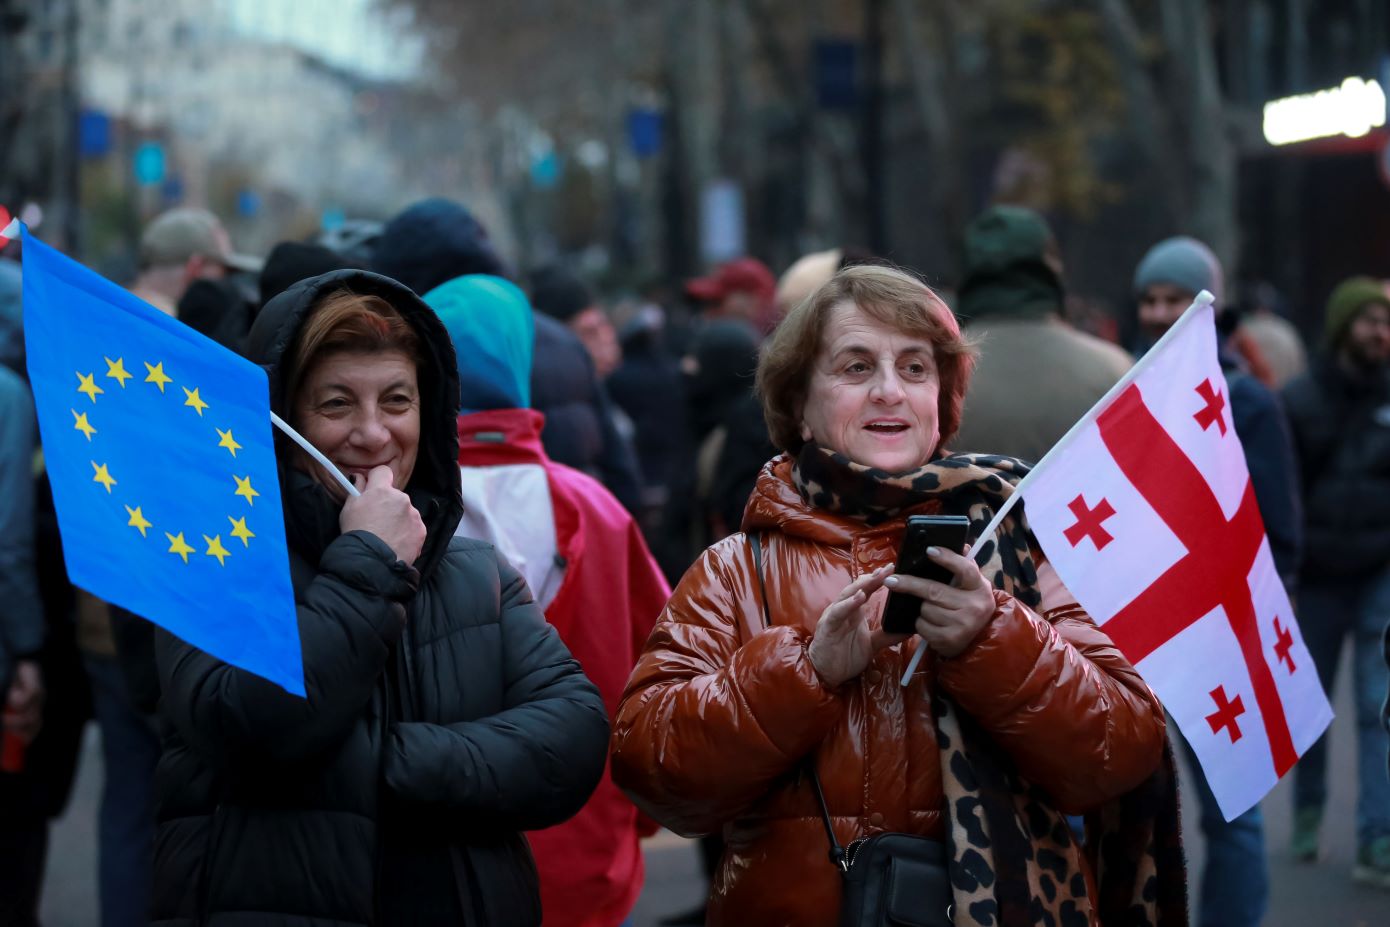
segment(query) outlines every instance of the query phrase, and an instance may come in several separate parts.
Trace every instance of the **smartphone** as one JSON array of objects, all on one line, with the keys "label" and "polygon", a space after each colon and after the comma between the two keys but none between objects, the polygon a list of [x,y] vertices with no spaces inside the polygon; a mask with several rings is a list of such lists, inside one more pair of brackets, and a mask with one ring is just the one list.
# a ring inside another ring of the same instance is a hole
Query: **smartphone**
[{"label": "smartphone", "polygon": [[[910,575],[949,584],[955,578],[947,569],[931,560],[927,555],[927,548],[936,547],[960,553],[964,550],[969,524],[967,516],[909,516],[895,571],[895,575]],[[921,599],[913,595],[896,591],[890,593],[883,615],[882,628],[893,633],[914,633],[916,621],[920,614]]]}]

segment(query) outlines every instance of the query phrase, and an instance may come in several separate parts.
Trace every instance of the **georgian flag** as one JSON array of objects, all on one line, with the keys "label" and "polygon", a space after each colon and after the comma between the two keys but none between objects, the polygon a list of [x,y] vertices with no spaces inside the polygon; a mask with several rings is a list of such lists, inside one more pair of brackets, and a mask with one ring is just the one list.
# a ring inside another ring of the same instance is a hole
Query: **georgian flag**
[{"label": "georgian flag", "polygon": [[1258,803],[1328,727],[1332,712],[1275,566],[1229,406],[1226,382],[1219,364],[1211,296],[1203,292],[1168,333],[1039,464],[1018,488],[1035,536],[1065,585],[1150,684],[1194,749],[1227,821]]}]

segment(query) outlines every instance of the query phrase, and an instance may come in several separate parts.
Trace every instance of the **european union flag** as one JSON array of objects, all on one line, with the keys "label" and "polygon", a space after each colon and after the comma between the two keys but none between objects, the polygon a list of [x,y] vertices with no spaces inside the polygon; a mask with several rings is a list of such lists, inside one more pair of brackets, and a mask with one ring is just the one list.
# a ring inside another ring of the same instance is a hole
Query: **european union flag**
[{"label": "european union flag", "polygon": [[31,237],[23,234],[24,327],[31,383],[70,579],[94,595],[145,617],[213,656],[271,680],[294,694],[304,695],[302,662],[271,429],[267,378],[260,368]]}]

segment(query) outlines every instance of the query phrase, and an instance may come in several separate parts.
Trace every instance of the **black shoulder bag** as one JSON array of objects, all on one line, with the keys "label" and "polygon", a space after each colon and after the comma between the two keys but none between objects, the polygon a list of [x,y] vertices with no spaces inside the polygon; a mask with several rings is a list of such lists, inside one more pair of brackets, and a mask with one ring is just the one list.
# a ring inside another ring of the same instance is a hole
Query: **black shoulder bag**
[{"label": "black shoulder bag", "polygon": [[[948,869],[949,857],[945,843],[910,834],[890,832],[854,840],[845,848],[838,843],[813,758],[805,762],[817,798],[830,846],[829,859],[841,874],[843,887],[839,927],[953,927],[953,898]],[[765,627],[772,627],[763,572],[760,537],[748,534],[757,573]]]}]

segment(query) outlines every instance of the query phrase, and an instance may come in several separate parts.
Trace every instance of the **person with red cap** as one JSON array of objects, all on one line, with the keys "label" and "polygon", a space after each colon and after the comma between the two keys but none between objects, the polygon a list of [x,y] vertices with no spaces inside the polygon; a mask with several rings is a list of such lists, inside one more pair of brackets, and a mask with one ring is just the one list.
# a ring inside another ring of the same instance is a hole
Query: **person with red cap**
[{"label": "person with red cap", "polygon": [[690,280],[685,285],[686,294],[701,305],[703,316],[708,319],[734,318],[748,322],[765,335],[775,326],[776,318],[774,304],[776,279],[766,265],[755,258],[743,257],[723,263],[710,274]]}]

